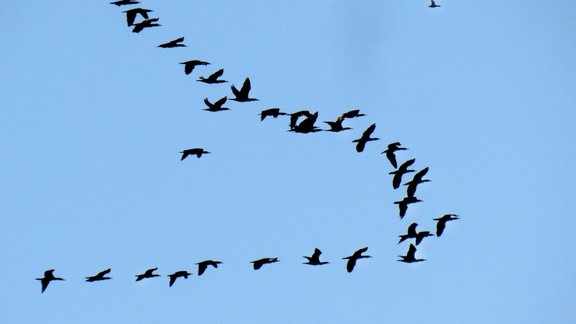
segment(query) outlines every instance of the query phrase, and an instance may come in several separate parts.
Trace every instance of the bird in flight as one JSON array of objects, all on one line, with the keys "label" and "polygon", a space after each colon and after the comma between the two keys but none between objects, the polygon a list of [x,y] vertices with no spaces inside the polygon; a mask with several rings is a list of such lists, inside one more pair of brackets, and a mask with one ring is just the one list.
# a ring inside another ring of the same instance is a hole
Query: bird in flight
[{"label": "bird in flight", "polygon": [[360,111],[361,110],[352,110],[347,112],[346,112],[341,115],[342,118],[355,118],[363,116],[365,116],[365,114],[361,114]]},{"label": "bird in flight", "polygon": [[51,270],[46,270],[44,273],[44,277],[42,278],[37,278],[35,279],[41,281],[41,284],[42,288],[41,293],[43,293],[46,289],[51,281],[57,280],[61,280],[62,281],[66,279],[56,277],[53,275],[54,269],[49,269]]},{"label": "bird in flight", "polygon": [[400,142],[393,142],[395,143],[388,144],[388,145],[387,149],[382,152],[382,154],[386,154],[387,159],[388,159],[392,166],[396,169],[398,168],[396,159],[395,152],[401,150],[407,150],[407,148],[399,147],[401,146]]},{"label": "bird in flight", "polygon": [[138,33],[142,31],[143,29],[148,28],[161,26],[160,24],[156,23],[159,19],[160,18],[150,18],[152,19],[148,19],[144,20],[141,22],[133,25],[134,27],[132,31],[135,33]]},{"label": "bird in flight", "polygon": [[441,217],[435,219],[433,219],[437,221],[436,232],[436,236],[439,237],[441,236],[445,228],[446,224],[446,222],[460,219],[459,215],[453,214],[446,214]]},{"label": "bird in flight", "polygon": [[264,264],[268,264],[272,263],[279,262],[278,258],[277,257],[273,258],[264,258],[249,262],[253,264],[253,269],[256,270],[260,269]]},{"label": "bird in flight", "polygon": [[184,41],[184,37],[181,37],[174,40],[158,45],[158,47],[163,48],[167,48],[184,47],[188,47],[184,44],[181,43]]},{"label": "bird in flight", "polygon": [[399,235],[400,239],[398,243],[399,244],[405,240],[407,239],[414,238],[415,240],[416,246],[420,244],[422,240],[426,237],[433,236],[429,231],[426,231],[416,232],[416,227],[419,225],[416,223],[412,223],[409,227],[407,231],[407,234],[403,235]]},{"label": "bird in flight", "polygon": [[177,278],[183,277],[184,279],[188,279],[188,276],[193,274],[188,272],[184,270],[182,271],[178,271],[172,274],[168,275],[169,279],[169,287],[171,287],[173,285]]},{"label": "bird in flight", "polygon": [[135,275],[136,279],[136,281],[140,281],[140,280],[148,278],[159,277],[160,275],[152,273],[158,269],[157,267],[155,268],[149,269],[147,270],[142,274]]},{"label": "bird in flight", "polygon": [[198,80],[196,81],[203,82],[209,84],[224,83],[228,81],[219,79],[218,78],[222,76],[224,72],[224,69],[220,69],[209,76],[207,77],[200,76]]},{"label": "bird in flight", "polygon": [[111,270],[110,268],[105,270],[104,270],[93,276],[85,277],[86,281],[86,282],[90,282],[106,280],[113,279],[110,277],[105,276],[112,271]]},{"label": "bird in flight", "polygon": [[429,169],[430,168],[426,167],[415,174],[412,180],[404,184],[408,186],[407,189],[407,196],[410,197],[414,196],[418,185],[422,183],[428,182],[432,181],[427,179],[423,179],[424,175],[425,176]]},{"label": "bird in flight", "polygon": [[314,266],[327,264],[330,262],[324,262],[320,261],[320,256],[322,253],[320,249],[316,248],[315,248],[314,252],[311,257],[307,256],[302,256],[308,260],[308,261],[303,264],[307,264],[312,265]]},{"label": "bird in flight", "polygon": [[211,260],[206,260],[195,264],[199,265],[198,266],[198,276],[201,276],[206,270],[208,266],[211,266],[215,268],[218,268],[218,264],[220,264],[223,262]]},{"label": "bird in flight", "polygon": [[370,137],[376,127],[376,124],[373,124],[370,126],[365,130],[360,138],[352,141],[357,143],[356,147],[356,151],[359,152],[363,152],[364,149],[367,142],[372,141],[379,140],[379,138],[374,138]]},{"label": "bird in flight", "polygon": [[415,159],[411,159],[403,163],[397,170],[388,173],[394,175],[392,183],[394,189],[398,189],[399,188],[402,181],[402,176],[408,173],[416,171],[414,170],[408,169],[415,161]]},{"label": "bird in flight", "polygon": [[149,12],[153,12],[153,10],[140,8],[135,8],[127,10],[122,12],[126,13],[127,23],[128,27],[133,26],[137,15],[141,15],[144,19],[148,19],[149,18],[148,14]]},{"label": "bird in flight", "polygon": [[343,122],[345,118],[344,119],[341,115],[340,117],[338,117],[336,121],[324,121],[324,123],[328,124],[330,127],[331,128],[326,131],[334,132],[338,132],[351,129],[350,127],[343,127],[342,122]]},{"label": "bird in flight", "polygon": [[213,103],[212,103],[207,99],[209,98],[205,98],[204,101],[205,104],[208,108],[202,110],[213,112],[215,112],[229,110],[231,109],[224,107],[222,107],[225,102],[226,104],[227,98],[226,96]]},{"label": "bird in flight", "polygon": [[275,118],[276,118],[280,115],[288,115],[287,113],[283,112],[281,112],[279,108],[269,108],[271,109],[262,110],[260,114],[261,120],[262,121],[267,117],[269,116]]},{"label": "bird in flight", "polygon": [[246,78],[240,90],[239,90],[233,85],[232,84],[231,89],[235,97],[236,98],[230,99],[239,102],[243,102],[258,101],[259,99],[249,97],[249,93],[251,89],[251,85],[250,80],[249,78]]},{"label": "bird in flight", "polygon": [[193,71],[196,66],[203,65],[208,65],[211,63],[207,62],[198,60],[192,60],[188,61],[179,63],[184,65],[184,71],[186,75],[188,75]]},{"label": "bird in flight", "polygon": [[371,256],[367,255],[362,255],[362,253],[366,252],[368,249],[368,247],[364,247],[354,252],[352,256],[345,257],[342,259],[348,259],[347,264],[347,272],[351,273],[353,270],[355,266],[358,259],[365,258],[371,258]]},{"label": "bird in flight", "polygon": [[188,155],[196,155],[198,159],[199,158],[204,154],[210,154],[210,152],[206,151],[202,148],[194,148],[190,149],[186,149],[180,152],[181,153],[182,153],[181,161],[185,159]]},{"label": "bird in flight", "polygon": [[434,0],[431,0],[431,4],[427,7],[434,8],[441,7],[441,6],[436,4]]},{"label": "bird in flight", "polygon": [[310,111],[306,110],[302,110],[297,112],[289,114],[290,116],[290,125],[289,123],[290,129],[294,129],[296,126],[299,118],[303,116],[308,117],[309,117],[312,115]]},{"label": "bird in flight", "polygon": [[299,133],[308,133],[321,131],[322,130],[317,127],[313,125],[316,121],[318,116],[318,112],[313,113],[308,116],[301,122],[297,125],[295,126],[291,129],[288,131]]},{"label": "bird in flight", "polygon": [[403,258],[397,261],[408,263],[411,263],[416,262],[425,261],[425,259],[416,259],[415,256],[415,252],[417,251],[416,247],[412,244],[410,244],[409,250],[408,250],[406,255],[404,256],[399,255],[400,258]]},{"label": "bird in flight", "polygon": [[399,208],[399,215],[401,219],[404,217],[407,211],[408,207],[409,204],[421,202],[422,201],[415,197],[404,197],[403,200],[399,201],[395,201],[394,204],[398,204]]},{"label": "bird in flight", "polygon": [[134,0],[118,0],[120,1],[115,1],[110,3],[110,4],[114,4],[118,6],[129,5],[137,4],[141,2],[139,2]]}]

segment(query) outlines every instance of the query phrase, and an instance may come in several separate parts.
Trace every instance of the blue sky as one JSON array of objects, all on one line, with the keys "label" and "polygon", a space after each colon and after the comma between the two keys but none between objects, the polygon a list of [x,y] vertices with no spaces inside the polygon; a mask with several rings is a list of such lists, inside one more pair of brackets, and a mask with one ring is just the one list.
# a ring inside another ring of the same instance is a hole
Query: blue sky
[{"label": "blue sky", "polygon": [[[13,323],[315,323],[543,323],[573,323],[576,319],[572,301],[575,287],[572,231],[576,225],[571,188],[576,176],[572,163],[575,159],[576,4],[571,1],[484,1],[480,3],[437,1],[443,7],[431,10],[426,1],[292,1],[286,4],[267,1],[143,1],[137,6],[152,9],[162,27],[131,33],[122,10],[106,1],[6,2],[0,3],[0,35],[3,58],[0,62],[0,152],[1,234],[2,321]],[[402,221],[393,202],[402,198],[405,191],[391,189],[390,165],[380,152],[397,140],[410,150],[398,153],[399,162],[415,158],[414,169],[430,168],[427,178],[433,181],[418,188],[419,204],[412,206]],[[272,106],[291,113],[303,109],[320,112],[318,121],[333,120],[346,110],[361,109],[367,116],[345,122],[354,129],[340,133],[288,134],[287,118],[259,120],[259,111]],[[419,230],[434,230],[434,219],[446,213],[461,214],[461,220],[449,223],[443,237],[425,239],[416,253],[428,261],[407,265],[396,261],[409,247],[396,241],[412,222],[419,222]],[[202,100],[231,96],[229,85],[239,86],[249,76],[257,103],[228,103],[230,112],[205,113]],[[185,268],[195,273],[195,263],[206,259],[223,260],[221,268],[169,285],[166,275]],[[373,122],[380,141],[368,143],[363,154],[355,153],[353,141]],[[373,258],[361,260],[352,274],[346,273],[344,258],[365,245]],[[50,267],[67,281],[52,283],[42,295],[37,278]],[[224,67],[227,85],[207,85],[194,80]],[[330,264],[318,268],[300,264],[317,246]],[[213,63],[186,76],[179,62],[198,58]],[[181,149],[204,146],[211,155],[179,161]],[[85,284],[83,278],[110,267],[113,280]],[[253,272],[249,260],[279,256],[280,262]],[[134,275],[155,266],[163,277],[134,283]],[[186,48],[160,49],[156,45],[185,35]]]}]

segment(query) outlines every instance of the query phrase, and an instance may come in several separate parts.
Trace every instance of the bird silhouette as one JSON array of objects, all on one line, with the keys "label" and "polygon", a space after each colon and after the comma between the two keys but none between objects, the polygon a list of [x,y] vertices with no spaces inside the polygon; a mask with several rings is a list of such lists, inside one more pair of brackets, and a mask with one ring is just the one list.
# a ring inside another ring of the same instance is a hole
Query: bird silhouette
[{"label": "bird silhouette", "polygon": [[312,265],[314,266],[327,264],[330,262],[324,262],[320,261],[320,256],[322,253],[320,249],[316,248],[315,248],[314,252],[311,257],[307,256],[302,256],[308,260],[308,261],[303,264],[307,264]]},{"label": "bird silhouette", "polygon": [[356,151],[360,153],[361,151],[362,153],[364,149],[367,142],[372,141],[379,140],[379,138],[374,138],[370,137],[370,136],[376,128],[376,124],[373,124],[370,126],[365,130],[360,138],[352,141],[357,143],[356,147]]},{"label": "bird silhouette", "polygon": [[346,112],[341,115],[342,118],[355,118],[363,116],[365,116],[365,114],[361,114],[360,111],[361,110],[352,110],[347,112]]},{"label": "bird silhouette", "polygon": [[243,102],[258,101],[259,99],[249,97],[249,93],[251,89],[251,85],[250,80],[249,78],[246,78],[240,90],[239,90],[233,85],[232,84],[231,89],[235,97],[236,98],[230,99],[239,102]]},{"label": "bird silhouette", "polygon": [[162,25],[155,23],[160,19],[158,18],[150,18],[152,19],[147,19],[133,25],[134,27],[132,31],[135,33],[138,33],[142,31],[143,29],[148,28],[161,26]]},{"label": "bird silhouette", "polygon": [[110,3],[110,4],[114,4],[118,6],[129,5],[137,4],[141,2],[139,2],[134,0],[118,0],[120,1],[115,1]]},{"label": "bird silhouette", "polygon": [[287,113],[283,112],[281,112],[279,108],[269,108],[271,109],[262,110],[260,114],[261,121],[263,121],[266,117],[270,116],[271,117],[276,118],[281,115],[288,115]]},{"label": "bird silhouette", "polygon": [[194,148],[190,149],[186,149],[180,152],[181,153],[182,153],[181,161],[185,159],[188,155],[196,155],[198,159],[199,158],[204,154],[210,154],[210,152],[206,151],[202,148]]},{"label": "bird silhouette", "polygon": [[154,10],[139,8],[135,8],[124,11],[122,13],[126,13],[127,23],[128,27],[133,26],[137,15],[141,15],[144,19],[149,19],[148,13],[153,11]]},{"label": "bird silhouette", "polygon": [[437,221],[436,230],[436,236],[439,237],[441,236],[445,228],[446,224],[446,222],[455,220],[460,219],[459,215],[453,214],[446,214],[442,216],[443,217],[433,219]]},{"label": "bird silhouette", "polygon": [[273,258],[264,258],[249,262],[253,264],[254,271],[255,270],[257,270],[261,268],[264,264],[268,264],[272,263],[279,262],[278,258],[277,257]]},{"label": "bird silhouette", "polygon": [[434,0],[431,0],[431,4],[427,7],[434,8],[441,7],[441,6],[436,4]]},{"label": "bird silhouette", "polygon": [[393,184],[393,188],[395,189],[399,188],[402,181],[402,176],[408,173],[416,171],[414,170],[408,169],[415,161],[415,159],[411,159],[403,163],[397,170],[388,173],[394,175],[392,183]]},{"label": "bird silhouette", "polygon": [[196,66],[203,65],[208,65],[211,63],[199,60],[191,60],[189,61],[178,63],[184,65],[184,70],[186,75],[188,75],[193,71]]},{"label": "bird silhouette", "polygon": [[426,174],[427,173],[429,168],[427,167],[426,167],[415,174],[412,180],[404,184],[408,186],[407,189],[407,196],[412,198],[415,194],[418,185],[422,183],[429,182],[432,180],[424,179],[423,178]]},{"label": "bird silhouette", "polygon": [[395,152],[401,150],[407,150],[407,148],[399,147],[401,146],[400,142],[393,142],[395,143],[388,144],[388,148],[384,151],[383,150],[382,154],[386,154],[387,159],[388,159],[392,166],[396,169],[398,168],[397,163]]},{"label": "bird silhouette", "polygon": [[297,112],[289,114],[290,116],[290,123],[289,125],[290,129],[293,129],[297,124],[299,118],[303,116],[308,117],[309,117],[312,115],[310,111],[306,110],[302,110]]},{"label": "bird silhouette", "polygon": [[184,41],[184,37],[181,37],[174,40],[158,45],[158,47],[163,48],[167,48],[184,47],[188,47],[184,44],[181,43]]},{"label": "bird silhouette", "polygon": [[206,270],[208,266],[211,266],[215,268],[218,268],[218,264],[220,264],[223,262],[211,260],[206,260],[195,264],[199,265],[198,266],[198,276],[201,276]]},{"label": "bird silhouette", "polygon": [[86,281],[86,282],[90,282],[106,280],[113,279],[110,277],[106,277],[105,275],[111,272],[111,268],[104,270],[93,276],[85,277]]},{"label": "bird silhouette", "polygon": [[330,127],[331,128],[326,131],[334,132],[338,132],[351,129],[350,127],[343,127],[342,123],[344,120],[345,119],[341,116],[339,117],[338,117],[336,121],[324,121],[324,123],[328,124]]},{"label": "bird silhouette", "polygon": [[152,273],[158,269],[157,267],[155,268],[149,269],[147,270],[142,274],[135,275],[136,279],[136,281],[140,281],[140,280],[148,278],[159,277],[160,275]]},{"label": "bird silhouette", "polygon": [[49,269],[51,270],[46,270],[44,273],[44,277],[42,278],[37,278],[35,279],[41,281],[41,286],[42,288],[41,293],[43,293],[46,289],[51,281],[58,280],[62,281],[66,279],[56,277],[53,275],[54,269]]},{"label": "bird silhouette", "polygon": [[358,259],[365,258],[371,258],[371,256],[367,255],[362,255],[362,253],[366,252],[368,249],[368,247],[364,247],[354,252],[352,256],[345,257],[342,259],[348,259],[347,264],[347,272],[351,273],[353,270],[355,266]]},{"label": "bird silhouette", "polygon": [[398,236],[400,237],[398,244],[402,243],[404,240],[412,238],[416,238],[417,232],[416,233],[416,228],[418,225],[417,223],[413,223],[408,227],[407,232],[407,234]]},{"label": "bird silhouette", "polygon": [[200,76],[198,80],[197,81],[209,84],[223,83],[228,82],[225,80],[217,79],[222,76],[224,72],[224,69],[220,69],[209,76],[207,77]]},{"label": "bird silhouette", "polygon": [[177,278],[183,277],[184,279],[188,279],[188,276],[193,274],[188,272],[184,270],[182,271],[178,271],[172,274],[168,275],[169,279],[169,287],[171,287],[175,282]]},{"label": "bird silhouette", "polygon": [[209,98],[205,98],[204,101],[205,104],[208,108],[202,110],[213,112],[215,112],[229,110],[231,109],[224,107],[222,107],[225,102],[227,101],[227,97],[223,97],[215,102],[216,103],[212,103],[207,99]]},{"label": "bird silhouette", "polygon": [[408,250],[406,255],[404,256],[399,255],[400,258],[403,258],[397,261],[408,263],[411,263],[416,262],[425,261],[425,259],[416,259],[415,256],[415,252],[417,251],[416,247],[412,244],[410,244],[409,250]]},{"label": "bird silhouette", "polygon": [[289,130],[290,132],[303,133],[308,133],[321,131],[322,130],[317,127],[313,125],[316,121],[318,116],[318,112],[314,112],[316,113],[310,115],[297,125],[293,127],[293,128]]},{"label": "bird silhouette", "polygon": [[403,200],[399,201],[395,201],[394,204],[398,204],[399,208],[399,215],[401,219],[404,217],[407,211],[408,207],[409,204],[421,202],[422,201],[415,197],[404,197]]}]

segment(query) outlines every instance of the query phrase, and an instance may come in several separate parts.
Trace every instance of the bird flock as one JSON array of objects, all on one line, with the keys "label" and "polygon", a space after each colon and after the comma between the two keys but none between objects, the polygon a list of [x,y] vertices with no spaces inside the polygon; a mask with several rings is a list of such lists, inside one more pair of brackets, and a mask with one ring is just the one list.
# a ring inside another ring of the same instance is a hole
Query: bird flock
[{"label": "bird flock", "polygon": [[[416,160],[410,159],[398,165],[396,152],[408,150],[399,142],[389,143],[383,153],[394,170],[388,173],[392,176],[392,188],[398,190],[402,185],[406,186],[406,195],[400,200],[392,202],[399,207],[399,216],[401,220],[406,216],[410,204],[423,202],[415,196],[418,186],[432,180],[424,179],[430,168],[426,167],[418,171],[410,169]],[[332,132],[339,132],[353,129],[344,125],[345,120],[366,116],[357,109],[351,110],[343,113],[334,121],[324,121],[330,128],[323,129],[315,125],[319,115],[318,111],[314,112],[303,110],[291,113],[283,112],[280,108],[274,107],[260,111],[260,121],[264,121],[267,117],[276,118],[283,116],[289,116],[288,132],[301,133],[305,134],[323,131]],[[414,222],[407,227],[406,234],[399,235],[399,245],[407,240],[414,239],[405,255],[399,255],[399,262],[410,263],[426,261],[416,257],[417,247],[425,238],[433,236],[440,237],[443,233],[447,222],[459,219],[457,214],[446,214],[438,218],[433,219],[436,223],[436,230],[434,235],[429,231],[417,231],[418,223]],[[124,11],[128,27],[132,28],[132,32],[139,33],[148,28],[160,27],[159,18],[150,18],[149,14],[154,10],[142,8],[132,8]],[[239,90],[234,84],[230,88],[233,96],[230,100],[238,102],[251,102],[260,100],[250,96],[251,82],[247,76]],[[360,137],[351,141],[355,144],[355,150],[359,153],[364,152],[367,143],[381,139],[372,136],[376,128],[374,123],[365,129]],[[369,247],[364,247],[357,250],[351,255],[343,258],[346,262],[346,269],[349,273],[353,271],[358,260],[372,257],[365,254]],[[212,102],[208,98],[204,98],[205,111],[212,112],[219,112],[231,109],[224,106],[228,100],[228,94]],[[207,84],[227,83],[229,81],[222,79],[225,69],[221,68],[205,76],[198,76],[197,81]],[[178,63],[184,66],[184,74],[191,75],[197,67],[211,65],[211,62],[196,59]],[[54,275],[54,269],[45,270],[43,278],[35,278],[41,282],[41,293],[46,290],[50,282],[66,280]],[[320,259],[322,250],[315,248],[312,256],[302,256],[307,260],[306,265],[319,266],[331,263]],[[211,153],[203,148],[197,147],[182,150],[180,160],[185,160],[189,155],[194,155],[198,158]],[[197,263],[197,276],[203,275],[209,266],[217,269],[221,261],[211,260],[205,260]],[[265,265],[279,262],[278,257],[265,257],[250,262],[254,270],[259,270]],[[109,280],[110,267],[94,275],[85,277],[85,282],[93,282]],[[170,288],[178,278],[188,279],[192,274],[186,270],[180,270],[168,275]],[[160,48],[172,48],[187,47],[184,43],[185,38],[181,37],[156,46]],[[160,277],[155,267],[136,275],[136,282],[146,279]],[[133,0],[120,0],[109,3],[118,6],[132,6],[141,2]],[[415,171],[413,178],[403,184],[404,176]],[[431,0],[429,8],[436,8],[441,7]]]}]

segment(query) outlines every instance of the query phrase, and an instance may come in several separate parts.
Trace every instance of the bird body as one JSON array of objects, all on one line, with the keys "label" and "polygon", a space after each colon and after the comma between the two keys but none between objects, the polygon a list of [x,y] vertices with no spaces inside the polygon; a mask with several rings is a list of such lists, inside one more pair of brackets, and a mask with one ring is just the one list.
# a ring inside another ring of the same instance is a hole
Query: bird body
[{"label": "bird body", "polygon": [[190,74],[194,69],[196,66],[203,65],[208,65],[211,63],[199,60],[191,60],[189,61],[178,63],[184,65],[184,70],[186,75]]},{"label": "bird body", "polygon": [[407,254],[404,256],[399,255],[399,256],[401,259],[397,261],[408,263],[411,263],[416,262],[425,261],[425,259],[419,259],[415,258],[415,252],[417,251],[416,247],[412,244],[411,244],[408,251],[407,250]]},{"label": "bird body", "polygon": [[376,127],[376,124],[373,124],[370,126],[365,130],[360,138],[353,141],[357,143],[356,147],[356,151],[360,153],[361,151],[362,153],[364,149],[367,142],[372,141],[379,140],[379,138],[374,138],[370,137]]},{"label": "bird body", "polygon": [[208,266],[211,266],[215,268],[218,268],[218,264],[220,264],[223,262],[211,260],[206,260],[195,264],[199,265],[198,266],[198,276],[200,276],[204,273]]},{"label": "bird body", "polygon": [[187,149],[180,152],[181,153],[182,153],[181,161],[185,159],[188,155],[196,155],[198,159],[199,158],[204,154],[210,154],[210,152],[206,151],[202,148],[194,148],[190,149]]},{"label": "bird body", "polygon": [[446,224],[446,222],[455,220],[460,219],[459,215],[453,214],[446,214],[441,217],[435,219],[433,219],[437,221],[436,232],[436,236],[439,237],[441,236],[445,228]]},{"label": "bird body", "polygon": [[184,47],[188,47],[184,44],[181,43],[184,41],[184,37],[181,37],[174,40],[158,45],[158,47],[163,48],[167,48]]},{"label": "bird body", "polygon": [[61,281],[65,280],[65,279],[57,277],[54,276],[53,273],[55,270],[53,269],[49,269],[51,270],[46,270],[44,273],[44,277],[42,278],[37,278],[35,279],[41,281],[41,286],[42,288],[41,293],[43,293],[46,289],[51,281],[58,280],[56,281]]},{"label": "bird body", "polygon": [[232,84],[231,89],[235,97],[235,98],[230,99],[239,102],[243,102],[258,101],[259,99],[249,97],[249,93],[251,89],[251,83],[249,78],[246,78],[240,90],[239,90],[233,85]]},{"label": "bird body", "polygon": [[170,277],[169,283],[169,287],[171,287],[175,282],[177,278],[183,277],[184,279],[188,279],[188,276],[193,274],[188,272],[184,270],[182,271],[178,271],[172,274],[168,275],[169,279]]},{"label": "bird body", "polygon": [[136,281],[140,281],[140,280],[148,278],[159,277],[160,275],[152,273],[158,269],[157,267],[155,268],[149,269],[147,270],[142,274],[135,275],[136,279]]},{"label": "bird body", "polygon": [[353,270],[356,264],[357,260],[364,258],[371,258],[371,256],[367,255],[362,255],[362,253],[366,252],[368,249],[368,247],[364,247],[354,252],[352,256],[345,257],[342,259],[348,259],[347,264],[347,272],[351,273]]},{"label": "bird body", "polygon": [[279,262],[278,258],[276,257],[272,258],[264,258],[249,262],[253,264],[253,269],[256,270],[260,269],[264,264],[268,264],[272,263]]},{"label": "bird body", "polygon": [[113,279],[110,277],[106,277],[105,275],[111,272],[111,268],[104,270],[93,276],[85,277],[86,281],[86,282],[90,282],[106,280]]},{"label": "bird body", "polygon": [[313,265],[314,266],[327,264],[330,262],[324,262],[320,261],[320,256],[322,253],[320,249],[316,248],[315,248],[314,252],[311,257],[307,256],[302,256],[308,260],[308,261],[303,264]]},{"label": "bird body", "polygon": [[228,81],[219,79],[223,74],[224,73],[224,69],[220,69],[209,76],[207,77],[200,76],[198,80],[196,81],[202,82],[208,84],[224,83]]}]

